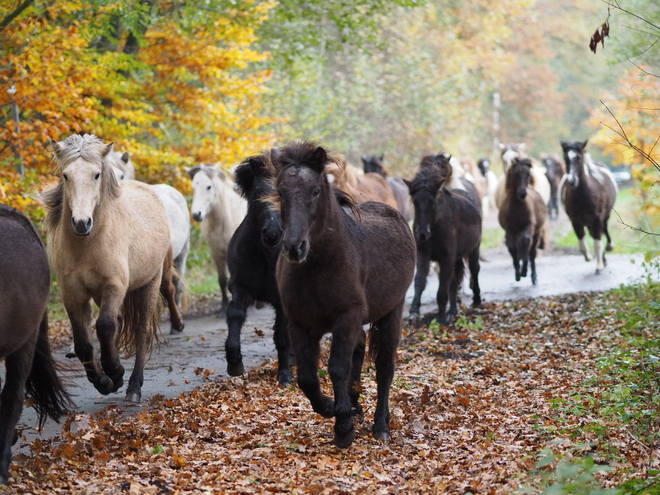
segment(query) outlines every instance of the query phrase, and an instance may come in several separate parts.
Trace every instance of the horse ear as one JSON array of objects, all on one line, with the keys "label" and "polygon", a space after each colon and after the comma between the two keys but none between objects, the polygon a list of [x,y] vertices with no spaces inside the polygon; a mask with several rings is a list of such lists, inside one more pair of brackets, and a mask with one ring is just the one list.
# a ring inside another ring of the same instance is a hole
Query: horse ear
[{"label": "horse ear", "polygon": [[319,146],[314,152],[312,158],[312,164],[315,170],[319,173],[323,173],[326,163],[328,160],[328,156],[326,150],[322,147]]},{"label": "horse ear", "polygon": [[188,168],[185,169],[191,179],[201,170],[201,166],[199,165],[198,165]]},{"label": "horse ear", "polygon": [[367,164],[367,160],[366,157],[362,156],[361,155],[361,160],[364,166],[365,165]]},{"label": "horse ear", "polygon": [[264,165],[263,161],[253,157],[251,157],[248,161],[252,172],[255,177],[260,177],[263,175],[264,169]]},{"label": "horse ear", "polygon": [[413,182],[413,181],[408,180],[404,178],[405,179],[402,179],[404,183],[405,183],[409,190],[412,190]]},{"label": "horse ear", "polygon": [[519,152],[521,153],[526,151],[526,145],[523,141],[522,143],[519,143],[518,148]]},{"label": "horse ear", "polygon": [[130,159],[130,153],[128,152],[124,152],[121,157],[121,159],[124,163],[128,163]]},{"label": "horse ear", "polygon": [[584,150],[586,148],[588,141],[588,139],[586,140],[582,143],[582,150]]},{"label": "horse ear", "polygon": [[504,144],[500,142],[499,144],[498,142],[498,146],[500,150],[503,150],[507,147]]},{"label": "horse ear", "polygon": [[379,156],[381,157],[379,157],[381,162],[384,161],[384,153]]},{"label": "horse ear", "polygon": [[276,148],[272,148],[270,151],[270,157],[271,163],[273,163],[274,166],[277,161],[278,161],[281,155],[280,151]]},{"label": "horse ear", "polygon": [[61,151],[61,146],[56,140],[52,139],[51,138],[50,143],[51,147],[55,155],[58,156]]},{"label": "horse ear", "polygon": [[109,144],[104,145],[103,149],[101,152],[102,157],[106,157],[113,149],[114,145],[114,142],[107,143]]}]

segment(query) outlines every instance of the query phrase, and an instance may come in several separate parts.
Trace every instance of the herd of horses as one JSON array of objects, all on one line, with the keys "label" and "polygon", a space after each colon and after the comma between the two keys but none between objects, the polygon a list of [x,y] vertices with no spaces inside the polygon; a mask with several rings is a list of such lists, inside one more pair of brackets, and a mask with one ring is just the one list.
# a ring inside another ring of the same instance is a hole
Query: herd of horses
[{"label": "herd of horses", "polygon": [[[46,248],[27,216],[0,204],[0,358],[6,359],[6,382],[0,397],[0,484],[6,484],[16,426],[26,394],[32,397],[41,424],[49,417],[57,420],[72,403],[58,376],[48,343],[46,308],[52,267],[60,284],[63,303],[71,323],[75,354],[83,364],[89,380],[102,395],[120,390],[125,377],[119,354],[136,356],[126,391],[126,401],[140,402],[145,362],[159,328],[159,297],[168,301],[172,333],[184,329],[181,317],[186,259],[190,244],[190,216],[199,223],[216,265],[228,330],[225,347],[228,374],[236,376],[244,373],[239,335],[250,305],[268,302],[275,310],[274,340],[278,358],[277,382],[287,386],[294,380],[290,369],[295,360],[298,384],[318,414],[335,419],[334,444],[344,449],[354,442],[353,416],[361,413],[359,397],[361,371],[367,350],[376,367],[377,399],[372,435],[378,439],[389,439],[389,399],[407,289],[415,278],[410,317],[419,317],[420,302],[432,261],[439,265],[438,322],[448,325],[458,313],[458,293],[467,263],[474,306],[481,304],[479,281],[482,217],[489,209],[497,206],[518,281],[530,270],[532,283],[536,284],[536,251],[544,247],[547,219],[557,216],[559,198],[573,226],[585,259],[591,259],[584,237],[586,227],[593,238],[598,272],[605,267],[604,250],[612,249],[607,223],[616,195],[616,183],[606,168],[595,163],[585,151],[586,142],[561,142],[567,170],[556,156],[545,156],[542,164],[525,155],[523,145],[502,146],[503,175],[497,179],[487,159],[460,162],[446,152],[424,156],[412,180],[390,177],[381,154],[362,157],[363,171],[311,141],[300,141],[244,159],[232,175],[210,164],[189,168],[193,191],[191,213],[182,194],[166,184],[150,185],[137,181],[129,152],[119,153],[94,135],[76,135],[51,143],[60,180],[57,186],[40,194],[46,209]],[[318,376],[320,341],[325,334],[332,334],[328,370],[333,385],[334,399],[322,394]],[[100,308],[95,324],[101,355],[96,355],[90,337],[93,315],[92,301]]]}]

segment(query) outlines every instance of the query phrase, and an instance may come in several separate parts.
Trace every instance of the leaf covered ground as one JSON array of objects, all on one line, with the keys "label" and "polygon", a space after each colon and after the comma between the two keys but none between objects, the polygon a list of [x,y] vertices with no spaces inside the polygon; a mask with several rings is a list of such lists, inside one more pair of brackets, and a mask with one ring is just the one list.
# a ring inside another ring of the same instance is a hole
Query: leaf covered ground
[{"label": "leaf covered ground", "polygon": [[[571,478],[570,459],[588,459],[587,469],[574,470],[585,486],[615,487],[630,479],[644,480],[660,466],[658,444],[647,440],[658,436],[657,423],[646,423],[643,438],[617,415],[603,415],[599,397],[605,397],[617,385],[610,374],[597,371],[600,357],[626,345],[620,331],[627,324],[619,318],[621,299],[610,294],[594,293],[486,304],[446,328],[429,321],[406,325],[390,400],[392,439],[387,445],[373,439],[370,432],[376,398],[374,369],[366,364],[363,374],[363,420],[356,419],[357,439],[351,447],[341,451],[332,444],[332,421],[316,415],[298,387],[280,388],[276,382],[274,361],[250,371],[243,377],[213,381],[184,396],[173,399],[155,397],[144,412],[127,418],[118,407],[106,409],[97,415],[73,414],[64,425],[62,437],[31,444],[32,455],[16,454],[10,474],[13,482],[7,492],[116,494],[243,493],[347,494],[352,493],[538,493],[558,480]],[[329,377],[320,372],[323,387],[330,393]],[[647,330],[655,323],[641,322]]]}]

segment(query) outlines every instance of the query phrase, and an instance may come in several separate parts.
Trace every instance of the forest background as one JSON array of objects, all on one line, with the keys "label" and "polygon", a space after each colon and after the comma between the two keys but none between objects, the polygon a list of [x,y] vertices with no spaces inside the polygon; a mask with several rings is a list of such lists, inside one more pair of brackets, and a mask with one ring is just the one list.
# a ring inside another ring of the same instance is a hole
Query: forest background
[{"label": "forest background", "polygon": [[[167,182],[187,193],[190,186],[183,167],[203,162],[230,168],[243,158],[295,138],[312,138],[340,152],[357,166],[361,155],[385,153],[387,167],[397,175],[411,176],[422,154],[444,150],[460,157],[496,157],[497,142],[525,142],[531,154],[561,153],[560,140],[590,140],[590,153],[611,164],[631,164],[640,182],[647,217],[658,222],[654,144],[660,135],[657,122],[658,66],[659,5],[640,0],[611,4],[598,0],[577,0],[559,3],[549,0],[363,0],[348,2],[341,0],[200,0],[192,2],[169,0],[1,0],[0,5],[0,202],[11,204],[38,221],[44,216],[35,194],[55,181],[49,139],[60,140],[75,132],[93,133],[115,144],[115,150],[131,152],[138,179],[153,183]],[[606,21],[611,27],[610,36],[594,55],[588,47],[592,31]],[[629,142],[617,135],[621,123]]]}]

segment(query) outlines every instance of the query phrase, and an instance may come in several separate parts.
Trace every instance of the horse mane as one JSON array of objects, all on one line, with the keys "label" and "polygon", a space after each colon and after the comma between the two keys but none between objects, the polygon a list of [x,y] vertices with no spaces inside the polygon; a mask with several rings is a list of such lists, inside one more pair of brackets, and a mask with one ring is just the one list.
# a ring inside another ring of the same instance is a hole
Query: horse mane
[{"label": "horse mane", "polygon": [[[56,169],[59,173],[63,172],[64,168],[74,161],[78,159],[93,163],[100,163],[102,167],[102,184],[101,193],[103,197],[111,197],[118,198],[121,194],[121,187],[112,170],[112,163],[109,157],[112,153],[112,143],[106,144],[96,136],[88,134],[81,135],[74,134],[59,142],[52,141],[54,156],[57,165]],[[39,196],[41,201],[47,210],[45,226],[48,231],[58,225],[61,219],[64,199],[63,180],[61,179],[55,188],[42,192]]]},{"label": "horse mane", "polygon": [[[429,188],[428,184],[430,183],[432,188],[440,190],[447,181],[447,177],[441,171],[438,165],[438,163],[433,161],[438,155],[428,155],[423,158],[421,166],[411,182],[411,186],[410,190],[411,194],[421,189]],[[451,171],[451,166],[447,168]],[[448,176],[451,176],[451,172],[449,172]]]},{"label": "horse mane", "polygon": [[[252,156],[245,159],[238,165],[234,171],[234,181],[239,192],[244,199],[249,200],[249,196],[254,186],[255,180],[258,177],[269,180],[274,176],[270,161],[270,152],[262,152],[261,154]],[[256,176],[252,163],[258,162],[260,175]]]}]

